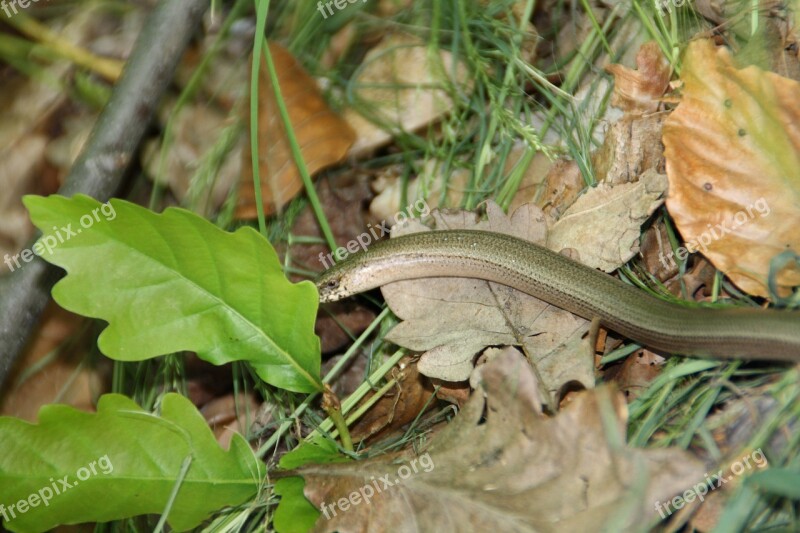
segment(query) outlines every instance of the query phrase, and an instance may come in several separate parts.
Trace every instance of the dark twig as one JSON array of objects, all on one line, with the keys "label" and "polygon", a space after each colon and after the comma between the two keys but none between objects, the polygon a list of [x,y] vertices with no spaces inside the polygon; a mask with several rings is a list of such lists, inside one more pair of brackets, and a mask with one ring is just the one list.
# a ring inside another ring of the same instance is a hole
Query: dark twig
[{"label": "dark twig", "polygon": [[[66,196],[83,193],[105,202],[118,188],[162,96],[172,79],[177,65],[208,4],[208,0],[161,0],[148,18],[109,102],[103,111],[82,153],[74,165],[59,192]],[[61,271],[37,258],[11,274],[0,278],[0,388],[5,381],[14,363],[26,344],[32,330],[49,300],[52,286],[61,275]]]}]

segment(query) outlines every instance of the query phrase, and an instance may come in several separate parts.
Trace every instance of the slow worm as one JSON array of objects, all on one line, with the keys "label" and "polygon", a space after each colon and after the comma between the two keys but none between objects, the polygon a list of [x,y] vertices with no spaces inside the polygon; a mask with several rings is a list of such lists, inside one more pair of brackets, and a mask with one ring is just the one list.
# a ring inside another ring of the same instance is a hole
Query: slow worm
[{"label": "slow worm", "polygon": [[377,242],[366,251],[351,256],[333,266],[321,275],[317,281],[321,302],[331,302],[396,281],[434,277],[459,277],[486,280],[509,286],[590,320],[597,319],[606,327],[654,350],[705,357],[797,361],[800,357],[800,312],[750,308],[729,308],[719,309],[689,307],[661,300],[619,280],[533,243],[503,234],[471,230],[447,230],[417,233]]}]

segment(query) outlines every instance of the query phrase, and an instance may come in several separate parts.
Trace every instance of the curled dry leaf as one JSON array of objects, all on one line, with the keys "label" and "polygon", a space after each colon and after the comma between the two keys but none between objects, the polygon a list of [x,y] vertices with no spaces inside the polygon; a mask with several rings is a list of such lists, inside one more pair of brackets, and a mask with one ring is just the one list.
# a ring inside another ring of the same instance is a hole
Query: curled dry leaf
[{"label": "curled dry leaf", "polygon": [[[691,43],[686,53],[682,75],[684,86],[682,102],[666,121],[663,134],[670,188],[667,206],[690,250],[699,250],[737,285],[750,294],[768,296],[766,285],[771,259],[788,248],[800,253],[800,132],[800,83],[751,66],[741,70],[735,68],[727,50],[714,48],[711,42],[704,40]],[[783,295],[800,282],[800,269],[790,265],[776,276],[779,290]]]},{"label": "curled dry leaf", "polygon": [[[350,126],[330,109],[321,94],[315,81],[289,52],[276,43],[270,43],[270,49],[290,121],[308,171],[311,175],[342,160],[356,136]],[[260,151],[259,158],[262,198],[266,215],[278,211],[301,191],[303,186],[299,171],[295,162],[265,62],[263,60],[260,71],[258,133]],[[248,219],[255,218],[257,214],[252,172],[251,152],[245,149],[243,170],[236,213],[237,217]]]},{"label": "curled dry leaf", "polygon": [[627,113],[640,114],[655,111],[658,107],[660,99],[668,87],[671,74],[671,66],[661,52],[657,42],[651,41],[641,46],[636,57],[636,61],[638,69],[634,70],[618,64],[607,65],[606,70],[614,76],[614,89],[612,99],[612,105],[621,109]]},{"label": "curled dry leaf", "polygon": [[[427,376],[455,382],[466,380],[473,368],[475,357],[488,346],[503,345],[521,346],[535,366],[542,381],[539,388],[547,395],[541,400],[552,407],[556,405],[555,397],[565,384],[575,382],[587,388],[593,386],[592,348],[583,337],[590,325],[587,321],[524,293],[496,283],[467,278],[431,278],[392,283],[382,287],[383,296],[391,309],[403,321],[389,332],[387,339],[401,346],[424,353],[419,363],[419,371]],[[532,205],[520,207],[510,218],[495,204],[490,201],[487,205],[487,221],[477,221],[474,212],[433,212],[438,229],[471,229],[492,231],[509,234],[541,244],[545,241],[546,227],[544,216],[540,209]],[[392,235],[429,230],[414,220],[406,226],[398,226]]]},{"label": "curled dry leaf", "polygon": [[366,55],[362,67],[354,76],[353,81],[355,100],[343,115],[358,136],[350,152],[355,157],[388,143],[398,131],[414,131],[437,120],[453,108],[454,104],[449,88],[464,89],[469,92],[468,72],[466,66],[444,50],[432,54],[426,43],[411,36],[399,35],[389,35]]},{"label": "curled dry leaf", "polygon": [[[431,401],[434,395],[434,388],[429,379],[419,373],[416,362],[408,358],[404,358],[392,372],[391,378],[397,381],[396,386],[379,399],[366,413],[354,423],[350,430],[352,442],[360,442],[369,438],[378,439],[399,429],[415,420],[425,408],[434,405]],[[374,394],[370,394],[362,400],[362,404],[368,403]]]},{"label": "curled dry leaf", "polygon": [[474,371],[479,387],[453,421],[442,430],[418,456],[409,451],[356,462],[303,466],[296,471],[306,479],[305,496],[322,511],[313,531],[367,532],[474,531],[530,532],[594,531],[615,518],[614,531],[635,531],[659,519],[653,503],[666,500],[702,478],[703,464],[681,449],[638,450],[625,445],[626,409],[621,395],[604,388],[576,394],[574,400],[554,418],[543,416],[536,379],[528,363],[516,350],[506,349]]},{"label": "curled dry leaf", "polygon": [[547,247],[553,250],[572,248],[579,252],[581,262],[608,272],[615,270],[632,258],[638,251],[638,243],[642,223],[663,203],[667,185],[666,177],[650,168],[642,174],[637,182],[614,185],[603,183],[587,191],[572,204],[552,227],[547,240]]},{"label": "curled dry leaf", "polygon": [[651,169],[664,174],[664,151],[661,143],[663,124],[666,118],[666,113],[652,113],[645,115],[625,115],[609,127],[606,133],[602,147],[592,155],[592,163],[597,181],[613,185],[638,181],[644,172]]},{"label": "curled dry leaf", "polygon": [[[509,211],[513,212],[522,205],[532,203],[540,207],[548,215],[554,218],[558,218],[558,214],[572,204],[586,186],[579,167],[575,161],[563,159],[552,161],[542,152],[537,152],[524,172],[520,185],[509,207]],[[520,142],[515,144],[508,156],[503,175],[510,175],[514,168],[531,148],[527,144]]]}]

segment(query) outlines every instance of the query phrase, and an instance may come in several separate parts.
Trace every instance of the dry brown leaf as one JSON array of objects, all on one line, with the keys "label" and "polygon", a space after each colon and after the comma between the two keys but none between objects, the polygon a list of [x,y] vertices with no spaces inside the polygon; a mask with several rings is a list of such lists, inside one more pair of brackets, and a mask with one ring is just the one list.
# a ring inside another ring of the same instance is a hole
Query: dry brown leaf
[{"label": "dry brown leaf", "polygon": [[[277,74],[281,91],[300,150],[310,176],[322,169],[340,162],[355,139],[355,135],[350,126],[330,109],[318,89],[316,82],[287,50],[275,43],[270,43],[270,49]],[[262,61],[260,72],[258,134],[261,152],[259,158],[262,198],[266,215],[278,211],[301,191],[303,186],[299,171],[293,157],[283,122],[279,110],[265,61]],[[245,149],[243,170],[236,213],[237,218],[251,219],[257,216],[250,151]]]},{"label": "dry brown leaf", "polygon": [[662,356],[648,350],[642,349],[626,358],[619,364],[606,371],[603,377],[606,383],[613,382],[617,385],[618,389],[624,393],[628,402],[635,400],[662,371],[665,360]]},{"label": "dry brown leaf", "polygon": [[650,41],[641,46],[636,56],[637,70],[631,69],[619,64],[610,64],[605,69],[615,77],[614,89],[611,104],[631,114],[641,114],[654,111],[658,108],[661,97],[668,87],[671,74],[671,66],[662,53],[656,42]]},{"label": "dry brown leaf", "polygon": [[[667,206],[690,250],[699,250],[744,291],[758,296],[768,296],[766,285],[771,258],[789,248],[800,253],[800,138],[800,83],[751,67],[736,70],[726,49],[714,49],[712,42],[703,40],[691,43],[686,53],[682,75],[684,85],[682,102],[665,123],[663,139],[667,161],[670,191]],[[777,275],[779,289],[783,295],[800,282],[800,268],[789,266]]]},{"label": "dry brown leaf", "polygon": [[[179,202],[191,204],[199,214],[213,215],[222,205],[242,174],[243,151],[246,139],[243,135],[231,146],[226,156],[212,174],[199,176],[197,171],[199,167],[205,167],[203,159],[220,148],[216,146],[227,125],[225,113],[205,104],[188,104],[179,114],[173,124],[173,137],[160,177],[164,180],[160,185],[168,186]],[[158,177],[161,164],[161,141],[151,141],[145,148],[143,156],[145,168],[149,178],[154,180]]]},{"label": "dry brown leaf", "polygon": [[[390,331],[386,338],[401,346],[424,353],[419,363],[420,372],[427,376],[455,382],[465,380],[471,372],[477,355],[489,345],[521,345],[543,381],[540,388],[546,395],[542,401],[552,407],[562,386],[575,381],[588,389],[594,385],[592,349],[583,338],[590,325],[586,320],[519,291],[496,283],[467,278],[432,278],[391,283],[382,287],[383,296],[391,309],[403,321]],[[487,202],[487,221],[477,221],[474,212],[445,213],[435,210],[433,214],[438,229],[471,229],[492,231],[509,234],[541,244],[545,241],[546,227],[544,214],[533,204],[519,208],[510,218],[493,202]],[[393,231],[392,236],[430,229],[414,221]]]},{"label": "dry brown leaf", "polygon": [[[383,396],[363,415],[351,426],[350,432],[353,442],[360,442],[369,438],[376,440],[397,430],[416,419],[425,408],[432,406],[431,400],[434,395],[434,389],[429,379],[421,375],[418,370],[416,361],[407,356],[398,363],[397,368],[393,370],[391,378],[397,380],[397,385]],[[368,394],[360,404],[368,403],[374,394]]]},{"label": "dry brown leaf", "polygon": [[[305,496],[323,511],[313,531],[367,532],[474,531],[523,532],[597,531],[614,518],[613,531],[635,531],[659,519],[653,503],[666,500],[702,478],[703,465],[684,450],[672,449],[641,450],[625,446],[626,407],[621,395],[606,388],[576,394],[574,400],[554,418],[543,416],[536,379],[528,363],[516,350],[506,349],[474,372],[479,388],[456,417],[418,456],[409,451],[351,463],[303,466],[296,471],[306,479]],[[366,486],[372,488],[370,500],[365,500]]]},{"label": "dry brown leaf", "polygon": [[[389,142],[398,131],[414,131],[437,120],[452,109],[454,104],[447,89],[451,84],[465,92],[469,92],[468,71],[463,62],[457,62],[447,50],[439,51],[438,57],[432,56],[425,42],[410,36],[396,34],[386,37],[366,55],[361,70],[356,73],[352,81],[356,100],[343,116],[359,136],[350,151],[350,155],[357,157]],[[387,130],[374,122],[383,122],[391,131]],[[455,72],[455,79],[448,78]]]},{"label": "dry brown leaf", "polygon": [[582,263],[610,272],[624,264],[638,252],[638,242],[642,224],[663,202],[667,181],[665,176],[649,168],[640,178],[638,182],[613,185],[602,183],[596,187],[588,190],[572,204],[552,227],[547,240],[547,247],[553,250],[573,249],[578,252]]},{"label": "dry brown leaf", "polygon": [[83,350],[69,349],[68,342],[81,332],[84,319],[50,303],[32,340],[15,366],[1,400],[2,406],[1,415],[16,417],[35,422],[42,406],[52,403],[64,403],[85,411],[94,411],[94,401],[103,392],[102,380],[97,370],[86,364],[87,353]]},{"label": "dry brown leaf", "polygon": [[206,421],[213,432],[217,441],[224,449],[228,449],[235,433],[239,433],[243,436],[248,437],[248,429],[259,412],[259,405],[253,393],[241,394],[231,393],[218,397],[203,405],[200,411]]},{"label": "dry brown leaf", "polygon": [[629,183],[637,181],[644,172],[652,169],[664,174],[664,151],[661,143],[663,124],[667,117],[665,113],[654,113],[645,115],[633,115],[627,114],[608,128],[601,148],[591,156],[596,181],[611,184]]}]

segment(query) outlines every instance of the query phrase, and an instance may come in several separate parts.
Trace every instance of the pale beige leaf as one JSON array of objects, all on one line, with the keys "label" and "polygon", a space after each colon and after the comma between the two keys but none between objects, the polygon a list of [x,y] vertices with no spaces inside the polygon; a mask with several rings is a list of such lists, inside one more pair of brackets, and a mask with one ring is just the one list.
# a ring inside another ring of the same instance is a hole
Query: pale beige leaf
[{"label": "pale beige leaf", "polygon": [[588,190],[575,202],[551,228],[546,245],[552,250],[575,249],[579,253],[580,259],[584,264],[610,272],[624,264],[636,254],[642,223],[662,204],[667,184],[666,177],[650,169],[641,175],[638,182],[613,185],[602,183],[596,187]]},{"label": "pale beige leaf", "polygon": [[[555,399],[565,383],[575,382],[587,387],[593,386],[592,348],[583,338],[589,325],[587,321],[524,293],[499,284],[476,279],[456,278],[432,278],[391,283],[382,287],[384,298],[392,310],[403,321],[389,332],[387,339],[401,346],[424,353],[419,364],[420,372],[430,377],[453,381],[465,380],[469,375],[478,354],[487,346],[504,345],[521,346],[536,368],[543,382],[540,387],[545,394],[542,400],[555,408]],[[546,229],[544,215],[539,208],[531,204],[521,207],[509,218],[494,202],[487,202],[487,220],[477,221],[474,213],[461,211],[449,213],[433,211],[437,229],[477,229],[509,234],[541,244],[545,241]],[[404,226],[398,226],[393,235],[430,230],[415,220]]]},{"label": "pale beige leaf", "polygon": [[394,34],[387,37],[367,54],[360,69],[354,76],[353,83],[355,99],[343,116],[357,134],[357,138],[350,151],[350,155],[356,157],[388,143],[400,131],[414,131],[435,121],[450,111],[455,106],[448,89],[451,85],[469,93],[468,70],[462,62],[457,62],[449,52],[440,49],[434,56],[425,42],[407,35]]},{"label": "pale beige leaf", "polygon": [[424,162],[417,162],[422,167],[420,173],[416,177],[409,180],[402,179],[404,165],[400,165],[389,167],[383,170],[371,184],[373,190],[377,193],[370,205],[370,214],[377,220],[392,220],[400,207],[413,203],[424,201],[429,206],[459,206],[469,181],[470,172],[464,168],[450,169],[449,175],[443,175],[445,165],[442,161],[431,159]]},{"label": "pale beige leaf", "polygon": [[[174,119],[169,151],[162,164],[161,157],[162,144],[160,140],[149,143],[145,148],[143,158],[146,172],[151,179],[161,178],[183,205],[192,205],[197,212],[211,216],[219,210],[242,174],[243,150],[246,140],[227,120],[226,115],[217,109],[204,103],[187,105]],[[230,139],[224,148],[227,155],[219,160],[217,165],[210,165],[210,160],[215,160],[221,147],[219,139],[223,136]],[[211,172],[206,169],[213,168]]]},{"label": "pale beige leaf", "polygon": [[[678,449],[641,450],[625,446],[626,409],[622,395],[605,388],[577,393],[575,400],[554,417],[543,416],[536,380],[529,364],[515,349],[496,351],[486,364],[477,368],[473,377],[478,387],[460,413],[416,455],[410,451],[355,462],[302,467],[296,471],[306,479],[305,496],[323,511],[313,531],[420,533],[476,531],[524,532],[599,531],[613,519],[613,531],[637,531],[659,519],[654,503],[667,500],[703,478],[703,464],[686,452]],[[366,486],[374,493],[365,501]]]},{"label": "pale beige leaf", "polygon": [[[766,284],[771,258],[787,249],[800,252],[800,94],[800,83],[751,67],[736,69],[726,49],[716,49],[710,41],[701,40],[691,43],[687,50],[681,75],[684,85],[681,103],[665,123],[663,136],[670,190],[667,206],[690,250],[699,250],[745,292],[768,297]],[[778,274],[779,291],[784,294],[800,282],[800,269],[791,265]]]}]

